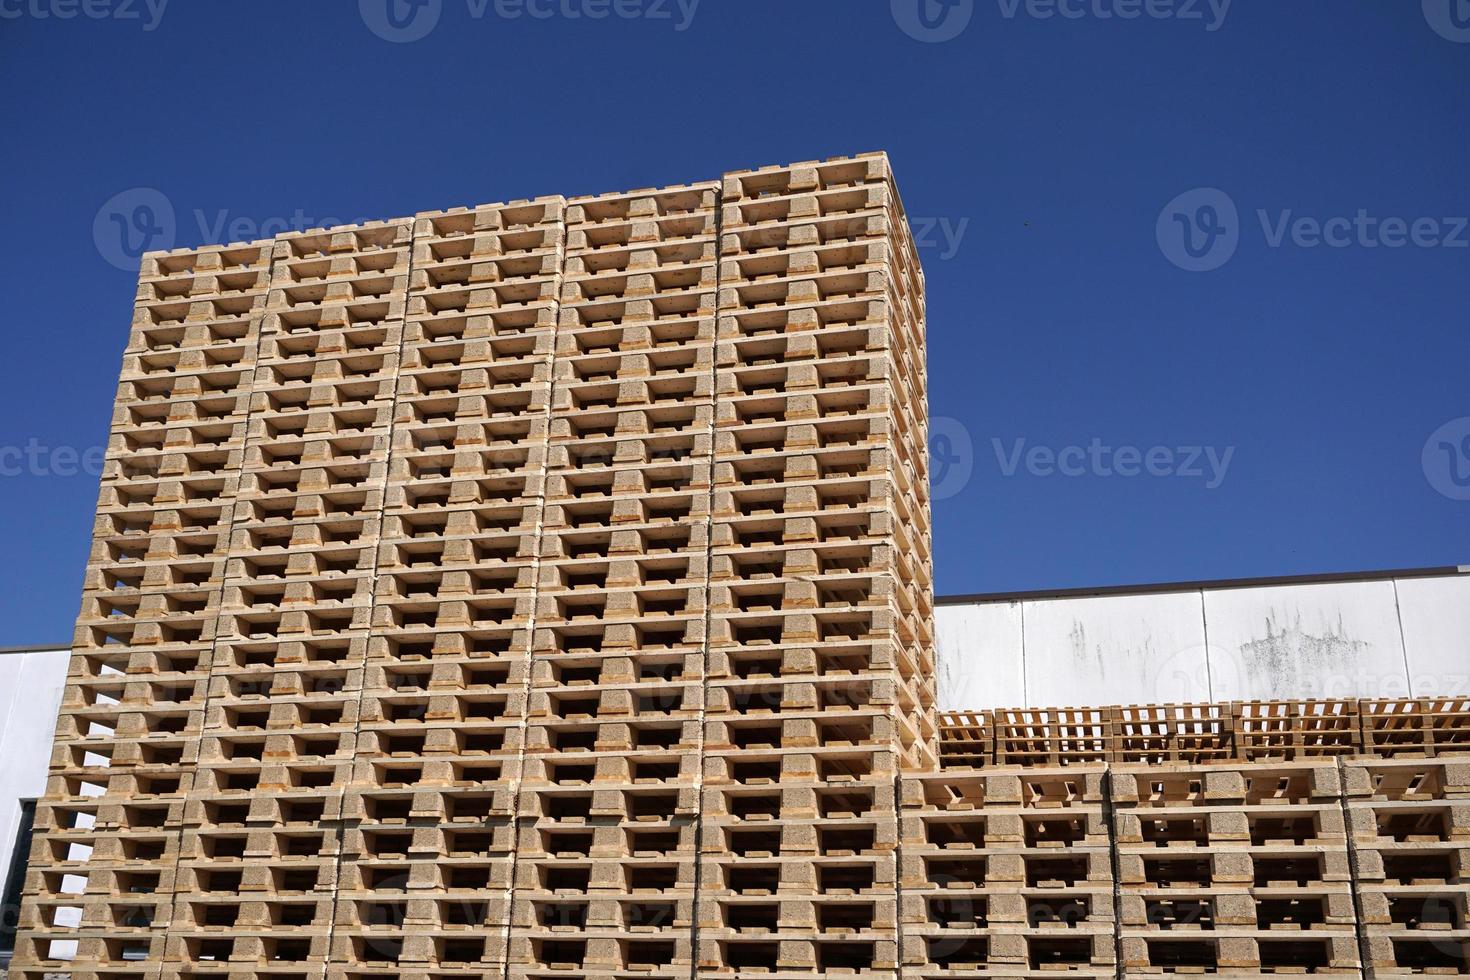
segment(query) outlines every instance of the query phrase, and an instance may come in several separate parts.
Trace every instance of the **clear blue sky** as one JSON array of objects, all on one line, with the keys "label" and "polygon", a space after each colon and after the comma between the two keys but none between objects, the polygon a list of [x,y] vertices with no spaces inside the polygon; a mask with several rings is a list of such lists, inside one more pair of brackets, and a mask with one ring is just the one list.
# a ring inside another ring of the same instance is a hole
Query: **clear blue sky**
[{"label": "clear blue sky", "polygon": [[1386,2],[1166,0],[976,0],[919,11],[915,0],[701,0],[598,0],[447,0],[418,9],[384,0],[224,2],[111,0],[0,0],[5,352],[0,417],[0,645],[65,639],[76,617],[97,484],[68,454],[104,444],[134,286],[111,212],[168,229],[178,246],[250,234],[273,221],[354,219],[550,193],[589,193],[714,177],[724,170],[886,148],[893,155],[908,210],[919,222],[928,281],[930,388],[942,482],[935,510],[938,590],[947,593],[1470,563],[1470,442],[1470,376],[1470,247],[1470,182],[1470,5],[1460,0]]}]

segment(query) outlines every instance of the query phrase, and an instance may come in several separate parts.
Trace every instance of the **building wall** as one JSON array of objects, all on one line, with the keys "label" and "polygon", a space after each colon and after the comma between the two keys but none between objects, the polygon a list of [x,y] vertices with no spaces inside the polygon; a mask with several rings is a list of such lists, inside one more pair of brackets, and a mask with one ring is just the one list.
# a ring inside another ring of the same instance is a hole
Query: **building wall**
[{"label": "building wall", "polygon": [[1165,588],[1151,592],[941,602],[936,612],[940,707],[946,710],[1143,703],[1332,698],[1391,698],[1470,695],[1470,574],[1447,571],[1443,574],[1367,577],[1357,580],[1209,586],[1185,590]]},{"label": "building wall", "polygon": [[0,895],[5,892],[22,800],[39,798],[45,791],[50,749],[57,714],[63,693],[70,651],[63,649],[0,652]]}]

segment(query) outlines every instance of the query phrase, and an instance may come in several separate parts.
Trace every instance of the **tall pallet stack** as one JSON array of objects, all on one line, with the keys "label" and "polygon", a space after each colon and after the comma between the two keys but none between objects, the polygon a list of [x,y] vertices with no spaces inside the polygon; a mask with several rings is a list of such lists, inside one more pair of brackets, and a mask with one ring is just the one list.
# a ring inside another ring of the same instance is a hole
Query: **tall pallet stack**
[{"label": "tall pallet stack", "polygon": [[270,296],[263,328],[209,685],[204,731],[184,821],[164,974],[171,977],[295,975],[328,953],[340,859],[343,789],[350,783],[371,624],[376,563],[411,250],[411,224],[398,222],[285,236],[275,242]]},{"label": "tall pallet stack", "polygon": [[38,807],[13,972],[40,976],[40,965],[68,956],[70,968],[94,976],[141,976],[138,960],[160,965],[174,917],[182,832],[195,791],[218,630],[230,628],[221,610],[238,486],[241,480],[259,342],[270,286],[271,242],[150,255],[144,263],[117,397],[69,676],[57,729],[47,794]]},{"label": "tall pallet stack", "polygon": [[687,977],[692,957],[692,920],[696,879],[699,755],[704,696],[715,287],[716,186],[707,184],[570,200],[566,272],[561,294],[531,682],[530,716],[519,801],[519,829],[510,946],[510,977]]},{"label": "tall pallet stack", "polygon": [[332,978],[499,976],[505,961],[513,863],[515,792],[521,772],[551,387],[551,366],[564,240],[562,199],[549,199],[422,214],[416,219],[401,368],[397,388],[373,624],[360,716],[354,774],[344,806],[343,858],[330,972]]},{"label": "tall pallet stack", "polygon": [[48,798],[40,808],[15,971],[18,976],[434,978],[724,976],[765,965],[787,976],[899,968],[896,774],[936,766],[921,273],[886,157],[875,155],[732,174],[720,181],[581,198],[545,198],[281,236],[275,241],[150,255],[144,264]]},{"label": "tall pallet stack", "polygon": [[796,978],[849,970],[893,977],[898,966],[895,776],[902,767],[930,767],[937,755],[933,722],[932,626],[921,320],[922,280],[884,157],[733,173],[725,178],[722,199],[713,525],[697,977],[737,977],[754,970]]}]

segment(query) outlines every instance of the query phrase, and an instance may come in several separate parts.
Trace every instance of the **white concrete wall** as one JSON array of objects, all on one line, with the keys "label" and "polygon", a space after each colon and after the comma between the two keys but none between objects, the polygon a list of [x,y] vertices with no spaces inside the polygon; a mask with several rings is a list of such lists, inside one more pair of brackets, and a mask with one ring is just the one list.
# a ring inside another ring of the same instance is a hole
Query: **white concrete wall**
[{"label": "white concrete wall", "polygon": [[1398,583],[1398,600],[1411,683],[1415,692],[1439,692],[1470,695],[1470,587],[1470,574],[1456,580],[1436,579],[1406,580]]},{"label": "white concrete wall", "polygon": [[39,798],[44,793],[56,718],[63,694],[69,659],[69,650],[62,649],[8,653],[0,652],[0,894],[3,894],[18,826],[21,800]]},{"label": "white concrete wall", "polygon": [[1272,699],[1470,696],[1470,573],[1443,576],[1200,589],[1139,594],[1024,599],[940,605],[936,613],[940,705],[943,710]]},{"label": "white concrete wall", "polygon": [[[1176,595],[1101,597],[1036,601],[1023,604],[1026,688],[1030,703],[1049,706],[1117,704],[1144,698],[1151,701],[1208,700],[1208,670],[1198,596],[1185,593]],[[1042,650],[1049,652],[1042,658],[1033,654]]]},{"label": "white concrete wall", "polygon": [[1021,705],[1026,703],[1026,691],[1020,603],[995,603],[940,607],[936,610],[937,678],[941,707],[957,710],[968,708],[979,709],[1001,705]]}]

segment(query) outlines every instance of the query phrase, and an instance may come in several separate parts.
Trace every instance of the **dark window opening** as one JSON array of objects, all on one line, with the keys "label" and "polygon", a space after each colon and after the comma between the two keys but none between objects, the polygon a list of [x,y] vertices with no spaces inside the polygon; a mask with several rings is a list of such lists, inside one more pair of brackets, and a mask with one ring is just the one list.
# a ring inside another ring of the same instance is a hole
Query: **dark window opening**
[{"label": "dark window opening", "polygon": [[0,904],[0,952],[10,953],[14,951],[19,918],[20,896],[30,850],[36,805],[35,801],[20,801],[21,813],[4,889],[3,900]]}]

